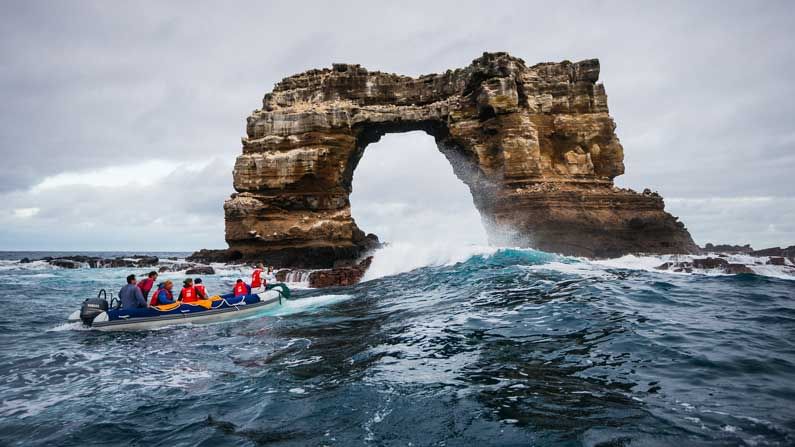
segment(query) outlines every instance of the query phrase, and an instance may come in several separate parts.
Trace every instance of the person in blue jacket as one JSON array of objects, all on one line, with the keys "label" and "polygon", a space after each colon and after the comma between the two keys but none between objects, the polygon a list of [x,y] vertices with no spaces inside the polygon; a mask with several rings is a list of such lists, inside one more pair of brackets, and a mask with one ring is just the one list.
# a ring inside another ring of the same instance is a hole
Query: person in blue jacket
[{"label": "person in blue jacket", "polygon": [[134,273],[126,277],[127,284],[119,290],[119,299],[123,309],[146,308],[146,301],[141,291],[136,284],[137,281]]},{"label": "person in blue jacket", "polygon": [[150,306],[154,306],[168,304],[172,304],[177,301],[174,299],[172,291],[173,285],[172,281],[168,280],[163,283],[159,285],[157,291],[153,294],[150,302]]}]

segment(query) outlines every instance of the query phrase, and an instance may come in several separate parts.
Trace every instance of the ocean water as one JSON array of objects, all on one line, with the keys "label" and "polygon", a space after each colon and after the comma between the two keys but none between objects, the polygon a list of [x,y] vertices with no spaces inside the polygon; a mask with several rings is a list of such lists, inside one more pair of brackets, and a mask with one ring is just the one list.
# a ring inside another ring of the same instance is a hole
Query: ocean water
[{"label": "ocean water", "polygon": [[[0,379],[0,445],[194,445],[203,446],[408,445],[485,446],[489,445],[640,446],[795,445],[795,279],[788,269],[757,265],[753,275],[681,274],[653,270],[664,258],[629,257],[595,262],[529,250],[468,247],[429,252],[396,245],[379,254],[364,283],[351,287],[312,291],[295,285],[294,298],[279,309],[244,320],[205,326],[182,326],[137,333],[102,333],[64,322],[67,315],[103,287],[117,291],[128,272],[145,273],[148,269],[56,269],[44,263],[18,264],[24,253],[0,253]],[[203,277],[211,293],[225,292],[237,277],[247,277],[247,269],[218,265],[218,274]],[[181,281],[184,271],[161,276]]]}]

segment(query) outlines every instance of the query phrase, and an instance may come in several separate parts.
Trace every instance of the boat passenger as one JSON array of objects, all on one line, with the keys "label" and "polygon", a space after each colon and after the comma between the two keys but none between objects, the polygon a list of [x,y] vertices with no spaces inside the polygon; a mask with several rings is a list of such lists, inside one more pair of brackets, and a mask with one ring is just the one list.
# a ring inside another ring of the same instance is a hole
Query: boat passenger
[{"label": "boat passenger", "polygon": [[268,266],[267,271],[266,277],[266,281],[268,281],[275,282],[276,280],[274,272],[274,267],[272,266]]},{"label": "boat passenger", "polygon": [[179,298],[182,301],[186,303],[194,302],[198,299],[193,285],[193,281],[190,277],[184,280],[182,290],[180,291]]},{"label": "boat passenger", "polygon": [[253,289],[257,289],[266,285],[262,278],[262,275],[264,271],[264,267],[262,263],[258,263],[255,269],[252,274],[252,278],[250,287]]},{"label": "boat passenger", "polygon": [[148,298],[150,292],[154,286],[156,280],[158,276],[158,272],[154,271],[150,271],[146,278],[138,282],[138,286],[141,290],[142,293],[145,300]]},{"label": "boat passenger", "polygon": [[163,283],[159,285],[157,291],[152,295],[152,299],[150,301],[150,306],[154,306],[168,304],[172,304],[176,302],[173,297],[172,289],[173,285],[172,281],[168,280]]},{"label": "boat passenger", "polygon": [[137,281],[134,273],[126,277],[127,284],[119,290],[119,299],[123,309],[146,308],[146,302],[141,291],[136,284]]},{"label": "boat passenger", "polygon": [[194,283],[194,288],[196,292],[197,297],[200,299],[208,299],[209,297],[206,291],[206,289],[202,282],[202,278],[195,278]]},{"label": "boat passenger", "polygon": [[233,292],[235,297],[240,296],[244,296],[248,294],[248,286],[242,279],[238,279],[233,289]]}]

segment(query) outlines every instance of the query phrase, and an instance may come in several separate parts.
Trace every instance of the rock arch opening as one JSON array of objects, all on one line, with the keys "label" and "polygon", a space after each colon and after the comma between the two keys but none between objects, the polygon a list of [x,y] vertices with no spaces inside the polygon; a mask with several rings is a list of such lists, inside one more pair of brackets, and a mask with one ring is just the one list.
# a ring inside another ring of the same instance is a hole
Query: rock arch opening
[{"label": "rock arch opening", "polygon": [[351,196],[351,214],[357,226],[368,233],[375,233],[384,243],[417,245],[466,244],[486,245],[487,236],[469,188],[454,172],[453,166],[458,163],[468,163],[452,152],[447,155],[454,160],[449,160],[439,149],[433,137],[423,130],[400,133],[389,133],[376,142],[371,142],[364,149],[354,167]]},{"label": "rock arch opening", "polygon": [[608,112],[605,88],[597,83],[600,63],[595,59],[578,62],[542,63],[531,66],[505,53],[485,53],[467,67],[416,78],[368,70],[358,65],[334,64],[331,69],[312,70],[283,79],[263,98],[262,107],[248,117],[242,152],[234,167],[234,194],[224,205],[228,250],[220,255],[224,258],[262,260],[281,266],[322,268],[359,257],[369,248],[368,240],[351,217],[350,201],[353,173],[366,147],[387,133],[421,130],[433,136],[440,150],[451,160],[456,175],[468,186],[491,241],[499,241],[504,233],[514,236],[517,244],[572,255],[607,257],[636,252],[655,253],[681,253],[699,251],[683,224],[666,212],[660,195],[615,188],[613,179],[624,172],[623,149],[615,133],[615,125]]}]

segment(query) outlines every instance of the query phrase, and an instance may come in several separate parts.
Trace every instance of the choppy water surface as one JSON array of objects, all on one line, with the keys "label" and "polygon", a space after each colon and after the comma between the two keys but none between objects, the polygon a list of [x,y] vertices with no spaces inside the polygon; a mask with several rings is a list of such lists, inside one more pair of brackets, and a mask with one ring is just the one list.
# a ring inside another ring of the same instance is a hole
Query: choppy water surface
[{"label": "choppy water surface", "polygon": [[[357,286],[330,290],[298,290],[283,308],[256,318],[222,324],[133,333],[101,333],[62,323],[67,315],[101,287],[119,288],[128,269],[61,270],[44,265],[0,261],[0,444],[5,445],[296,445],[794,445],[795,437],[795,280],[761,275],[689,275],[649,271],[619,262],[592,263],[529,250],[508,249],[461,257],[461,261],[373,279]],[[204,280],[211,292],[223,291],[247,271],[229,267]],[[180,273],[161,276],[181,280]]]}]

